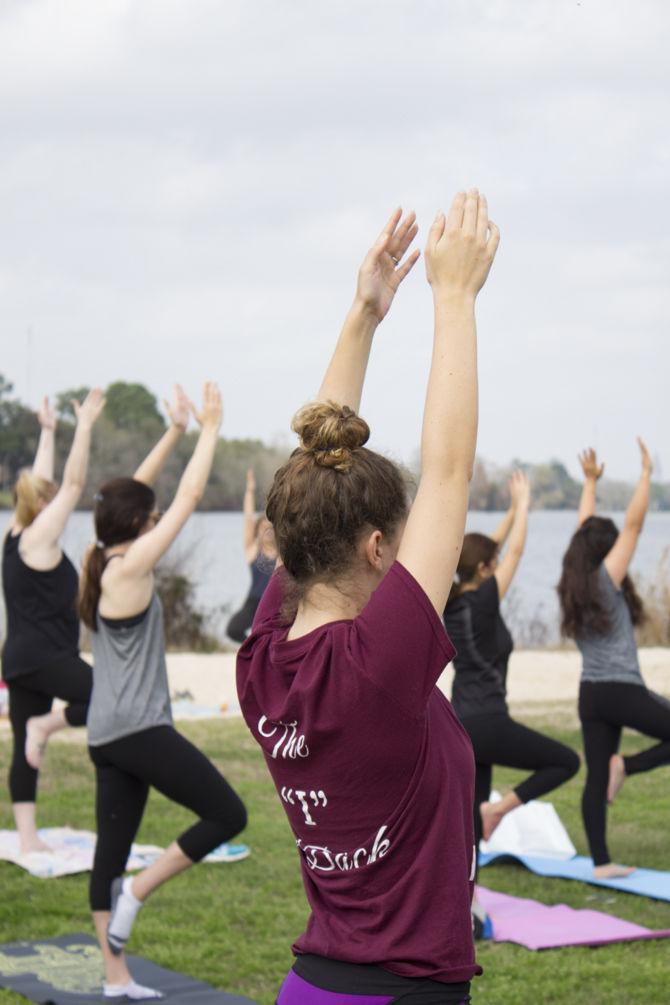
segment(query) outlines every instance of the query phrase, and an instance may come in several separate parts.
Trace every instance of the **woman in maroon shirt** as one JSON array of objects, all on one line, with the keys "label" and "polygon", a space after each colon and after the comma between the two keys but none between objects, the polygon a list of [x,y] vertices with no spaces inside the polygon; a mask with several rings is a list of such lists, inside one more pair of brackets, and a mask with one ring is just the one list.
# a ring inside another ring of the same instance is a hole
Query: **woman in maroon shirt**
[{"label": "woman in maroon shirt", "polygon": [[294,833],[311,913],[307,928],[294,944],[296,961],[279,994],[278,1005],[367,1005],[469,1002],[469,981],[480,969],[475,962],[470,917],[474,860],[472,813],[474,766],[470,741],[435,682],[455,652],[440,621],[461,548],[476,439],[477,403],[475,299],[488,274],[498,243],[498,229],[489,222],[485,198],[474,190],[456,195],[448,216],[438,213],[429,235],[425,261],[435,304],[435,336],[422,433],[422,476],[410,511],[402,475],[394,463],[364,447],[370,429],[357,414],[373,333],[389,309],[397,289],[418,258],[418,251],[404,259],[417,232],[413,214],[402,220],[398,209],[366,258],[359,273],[357,293],[315,403],[300,410],[293,423],[302,443],[275,477],[267,505],[283,565],[266,589],[249,638],[238,653],[238,689],[245,720],[261,747]]}]

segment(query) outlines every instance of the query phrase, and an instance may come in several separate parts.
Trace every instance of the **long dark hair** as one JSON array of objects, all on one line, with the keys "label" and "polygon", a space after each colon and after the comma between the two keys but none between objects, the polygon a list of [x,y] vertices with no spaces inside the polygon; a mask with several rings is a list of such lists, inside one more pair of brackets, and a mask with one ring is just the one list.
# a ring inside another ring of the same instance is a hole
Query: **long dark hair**
[{"label": "long dark hair", "polygon": [[[586,519],[573,536],[563,558],[562,573],[557,589],[562,613],[561,630],[564,636],[576,638],[589,634],[603,635],[610,629],[610,618],[602,596],[598,580],[598,569],[615,543],[619,532],[614,522],[608,518],[594,516]],[[634,625],[642,624],[645,616],[643,604],[630,577],[627,574],[620,586]]]},{"label": "long dark hair", "polygon": [[101,592],[101,578],[107,562],[104,549],[138,538],[155,506],[155,494],[150,487],[132,478],[116,478],[104,484],[95,496],[94,520],[97,541],[88,551],[83,562],[79,599],[79,616],[89,629],[96,631],[96,614]]},{"label": "long dark hair", "polygon": [[492,537],[476,532],[465,534],[457,568],[457,578],[452,585],[447,602],[447,606],[451,603],[463,592],[463,588],[466,583],[472,582],[476,576],[480,563],[489,566],[498,553],[499,545]]}]

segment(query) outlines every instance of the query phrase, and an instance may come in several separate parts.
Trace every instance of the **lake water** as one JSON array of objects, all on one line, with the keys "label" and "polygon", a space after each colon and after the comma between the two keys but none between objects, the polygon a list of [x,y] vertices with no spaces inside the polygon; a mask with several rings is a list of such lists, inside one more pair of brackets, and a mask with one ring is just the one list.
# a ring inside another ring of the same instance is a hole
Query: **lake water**
[{"label": "lake water", "polygon": [[[242,546],[242,513],[195,513],[166,559],[178,562],[194,583],[196,604],[211,613],[214,629],[222,636],[227,618],[245,598],[249,584],[249,573],[245,564]],[[505,606],[517,642],[555,642],[558,637],[558,606],[554,589],[560,574],[562,556],[575,527],[576,513],[569,511],[537,511],[530,514],[528,541],[524,556]],[[670,513],[649,513],[631,571],[645,578],[653,577],[663,552],[670,546]],[[75,564],[79,563],[85,548],[92,538],[92,514],[77,512],[71,519],[63,539],[64,548]],[[478,512],[469,515],[468,529],[489,533],[497,526],[503,514]],[[611,514],[620,526],[623,514]]]}]

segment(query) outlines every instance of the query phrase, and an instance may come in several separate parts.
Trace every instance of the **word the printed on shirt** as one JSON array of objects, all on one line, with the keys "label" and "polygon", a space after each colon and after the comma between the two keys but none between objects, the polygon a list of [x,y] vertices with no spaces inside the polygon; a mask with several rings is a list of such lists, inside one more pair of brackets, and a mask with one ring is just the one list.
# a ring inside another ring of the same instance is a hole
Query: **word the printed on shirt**
[{"label": "word the printed on shirt", "polygon": [[327,847],[313,844],[303,845],[302,840],[298,839],[296,843],[302,853],[309,868],[315,871],[328,872],[357,870],[384,858],[390,849],[391,841],[383,836],[388,828],[385,824],[378,831],[370,851],[364,847],[357,848],[353,853],[341,852],[336,853]]},{"label": "word the printed on shirt", "polygon": [[271,753],[272,758],[277,759],[278,757],[294,759],[309,757],[309,752],[304,735],[299,733],[297,720],[289,723],[284,723],[280,721],[273,722],[263,715],[258,722],[258,733],[265,738],[278,737]]},{"label": "word the printed on shirt", "polygon": [[316,821],[311,817],[308,797],[313,802],[314,807],[327,806],[328,800],[323,790],[310,790],[309,793],[304,790],[282,787],[280,794],[282,799],[287,803],[291,805],[295,805],[295,799],[297,799],[302,809],[305,819],[306,824],[310,826],[316,826]]}]

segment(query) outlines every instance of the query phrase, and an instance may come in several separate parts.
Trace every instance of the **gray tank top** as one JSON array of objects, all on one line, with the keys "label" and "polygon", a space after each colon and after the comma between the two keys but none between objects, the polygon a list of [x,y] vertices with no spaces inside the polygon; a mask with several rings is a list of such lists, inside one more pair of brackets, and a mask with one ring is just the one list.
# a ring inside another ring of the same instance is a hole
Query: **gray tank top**
[{"label": "gray tank top", "polygon": [[98,746],[153,727],[172,724],[172,719],[166,666],[162,606],[159,597],[154,593],[147,611],[136,617],[118,622],[108,621],[97,615],[97,631],[92,634],[92,649],[94,661],[92,695],[87,719],[88,741],[91,746]]},{"label": "gray tank top", "polygon": [[598,635],[594,634],[575,639],[583,659],[582,681],[596,682],[605,681],[645,685],[640,670],[634,628],[629,610],[622,591],[616,588],[605,567],[602,563],[597,571],[598,585],[610,619],[610,629],[606,634]]}]

